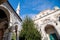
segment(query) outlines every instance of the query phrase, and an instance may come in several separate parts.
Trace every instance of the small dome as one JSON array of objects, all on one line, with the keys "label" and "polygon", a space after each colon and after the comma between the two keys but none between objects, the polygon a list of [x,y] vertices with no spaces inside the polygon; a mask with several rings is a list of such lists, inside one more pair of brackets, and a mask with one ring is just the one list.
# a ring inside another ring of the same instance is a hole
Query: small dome
[{"label": "small dome", "polygon": [[57,6],[55,6],[54,9],[57,10],[60,8]]}]

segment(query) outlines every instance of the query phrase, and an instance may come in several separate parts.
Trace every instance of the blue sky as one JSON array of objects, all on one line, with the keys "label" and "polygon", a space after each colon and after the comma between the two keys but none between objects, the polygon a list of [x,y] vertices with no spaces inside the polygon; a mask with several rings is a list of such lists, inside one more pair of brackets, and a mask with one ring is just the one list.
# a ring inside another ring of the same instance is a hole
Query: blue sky
[{"label": "blue sky", "polygon": [[8,0],[14,9],[16,10],[18,4],[20,1],[20,15],[22,19],[24,19],[22,18],[26,15],[29,15],[31,17],[35,16],[35,15],[44,10],[49,8],[52,9],[53,9],[54,6],[56,6],[60,7],[60,0]]}]

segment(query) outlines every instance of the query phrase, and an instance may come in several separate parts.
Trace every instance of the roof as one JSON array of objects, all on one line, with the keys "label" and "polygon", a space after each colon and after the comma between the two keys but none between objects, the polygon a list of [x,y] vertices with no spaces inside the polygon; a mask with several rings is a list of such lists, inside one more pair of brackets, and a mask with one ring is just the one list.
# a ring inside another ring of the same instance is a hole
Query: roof
[{"label": "roof", "polygon": [[58,10],[56,10],[53,12],[49,14],[42,17],[35,20],[34,21],[38,20],[42,18],[52,14],[53,13],[54,13],[60,10],[59,8]]},{"label": "roof", "polygon": [[20,17],[13,8],[9,2],[8,0],[7,2],[15,13],[18,17],[20,20],[21,22],[22,20]]}]

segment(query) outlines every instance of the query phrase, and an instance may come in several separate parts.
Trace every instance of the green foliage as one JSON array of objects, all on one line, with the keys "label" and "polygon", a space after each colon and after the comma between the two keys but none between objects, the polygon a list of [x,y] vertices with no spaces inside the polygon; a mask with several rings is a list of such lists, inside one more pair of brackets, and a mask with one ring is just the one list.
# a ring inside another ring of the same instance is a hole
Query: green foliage
[{"label": "green foliage", "polygon": [[34,22],[32,19],[27,16],[26,16],[25,20],[22,22],[22,28],[23,28],[20,33],[20,40],[41,40],[41,35],[40,34],[35,27]]},{"label": "green foliage", "polygon": [[16,40],[16,36],[13,32],[12,36],[12,40]]}]

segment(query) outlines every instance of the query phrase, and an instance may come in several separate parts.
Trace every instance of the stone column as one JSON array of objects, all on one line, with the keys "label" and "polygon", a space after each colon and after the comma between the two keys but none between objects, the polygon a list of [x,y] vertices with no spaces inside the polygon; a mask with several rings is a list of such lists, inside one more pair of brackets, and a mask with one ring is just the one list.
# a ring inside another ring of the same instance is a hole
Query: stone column
[{"label": "stone column", "polygon": [[11,40],[12,38],[12,28],[8,28],[5,32],[3,38],[3,40]]}]

